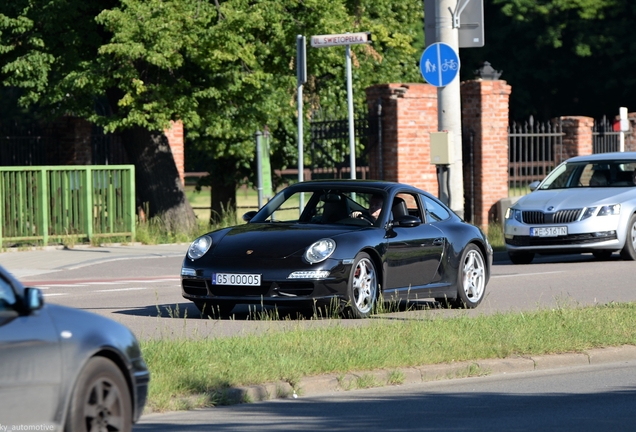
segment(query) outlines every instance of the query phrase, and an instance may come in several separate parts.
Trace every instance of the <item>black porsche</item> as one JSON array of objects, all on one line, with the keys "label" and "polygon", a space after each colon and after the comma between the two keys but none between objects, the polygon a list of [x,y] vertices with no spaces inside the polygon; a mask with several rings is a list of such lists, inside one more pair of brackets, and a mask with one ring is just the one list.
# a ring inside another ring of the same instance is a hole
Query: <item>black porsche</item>
[{"label": "black porsche", "polygon": [[214,231],[197,238],[190,246],[182,265],[181,276],[183,297],[194,302],[202,313],[211,316],[229,315],[236,304],[256,304],[286,306],[333,306],[343,317],[364,318],[373,313],[378,300],[397,301],[432,298],[448,306],[474,308],[482,301],[490,274],[492,249],[482,230],[465,222],[431,194],[408,185],[390,182],[363,180],[318,180],[294,184],[280,192],[258,211],[247,212],[242,218],[248,223]]}]

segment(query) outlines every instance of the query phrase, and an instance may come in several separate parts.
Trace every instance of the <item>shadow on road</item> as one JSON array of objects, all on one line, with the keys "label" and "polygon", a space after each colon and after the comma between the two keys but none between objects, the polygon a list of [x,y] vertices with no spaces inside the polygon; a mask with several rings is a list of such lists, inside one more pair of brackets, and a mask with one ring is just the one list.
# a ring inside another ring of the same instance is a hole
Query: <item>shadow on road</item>
[{"label": "shadow on road", "polygon": [[142,423],[134,427],[133,432],[154,431],[174,432],[219,431],[279,431],[283,430],[326,431],[424,431],[543,431],[547,430],[606,431],[622,431],[633,430],[633,402],[636,397],[636,387],[624,390],[601,393],[564,394],[526,394],[472,393],[426,394],[406,392],[398,396],[388,397],[373,397],[351,391],[351,398],[322,399],[318,397],[277,402],[269,402],[207,409],[186,413],[188,420],[177,419],[178,413],[142,419]]}]

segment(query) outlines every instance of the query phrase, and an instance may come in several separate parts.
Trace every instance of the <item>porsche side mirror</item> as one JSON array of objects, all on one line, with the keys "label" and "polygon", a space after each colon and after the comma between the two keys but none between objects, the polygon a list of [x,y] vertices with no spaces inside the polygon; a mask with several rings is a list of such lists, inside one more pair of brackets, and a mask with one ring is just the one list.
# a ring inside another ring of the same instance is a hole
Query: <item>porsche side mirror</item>
[{"label": "porsche side mirror", "polygon": [[257,211],[248,211],[250,212],[246,212],[242,217],[243,221],[248,222],[257,214]]},{"label": "porsche side mirror", "polygon": [[421,223],[420,219],[418,217],[410,215],[400,216],[399,218],[392,221],[392,226],[395,227],[415,227],[420,225]]}]

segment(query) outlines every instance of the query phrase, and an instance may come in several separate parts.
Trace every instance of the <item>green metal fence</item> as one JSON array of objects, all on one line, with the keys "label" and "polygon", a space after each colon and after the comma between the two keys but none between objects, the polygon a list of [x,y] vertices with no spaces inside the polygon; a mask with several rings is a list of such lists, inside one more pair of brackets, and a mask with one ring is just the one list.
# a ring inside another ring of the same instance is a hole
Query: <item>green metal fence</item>
[{"label": "green metal fence", "polygon": [[35,242],[46,245],[51,241],[62,242],[65,238],[90,239],[97,237],[128,237],[133,241],[135,234],[135,174],[133,165],[108,165],[104,166],[82,166],[0,167],[0,245]]}]

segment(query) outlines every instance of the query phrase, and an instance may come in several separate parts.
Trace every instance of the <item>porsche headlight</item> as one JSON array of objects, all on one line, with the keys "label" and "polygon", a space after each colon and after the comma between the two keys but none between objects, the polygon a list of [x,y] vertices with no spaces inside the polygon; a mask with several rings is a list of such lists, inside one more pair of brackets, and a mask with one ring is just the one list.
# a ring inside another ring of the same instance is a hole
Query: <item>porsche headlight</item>
[{"label": "porsche headlight", "polygon": [[336,245],[335,241],[331,239],[325,238],[317,241],[307,248],[304,256],[307,261],[312,264],[318,263],[323,261],[329,257],[335,251]]},{"label": "porsche headlight", "polygon": [[212,244],[212,240],[208,235],[203,235],[192,242],[189,248],[188,247],[187,255],[190,259],[194,260],[199,258],[203,256],[210,248]]}]

